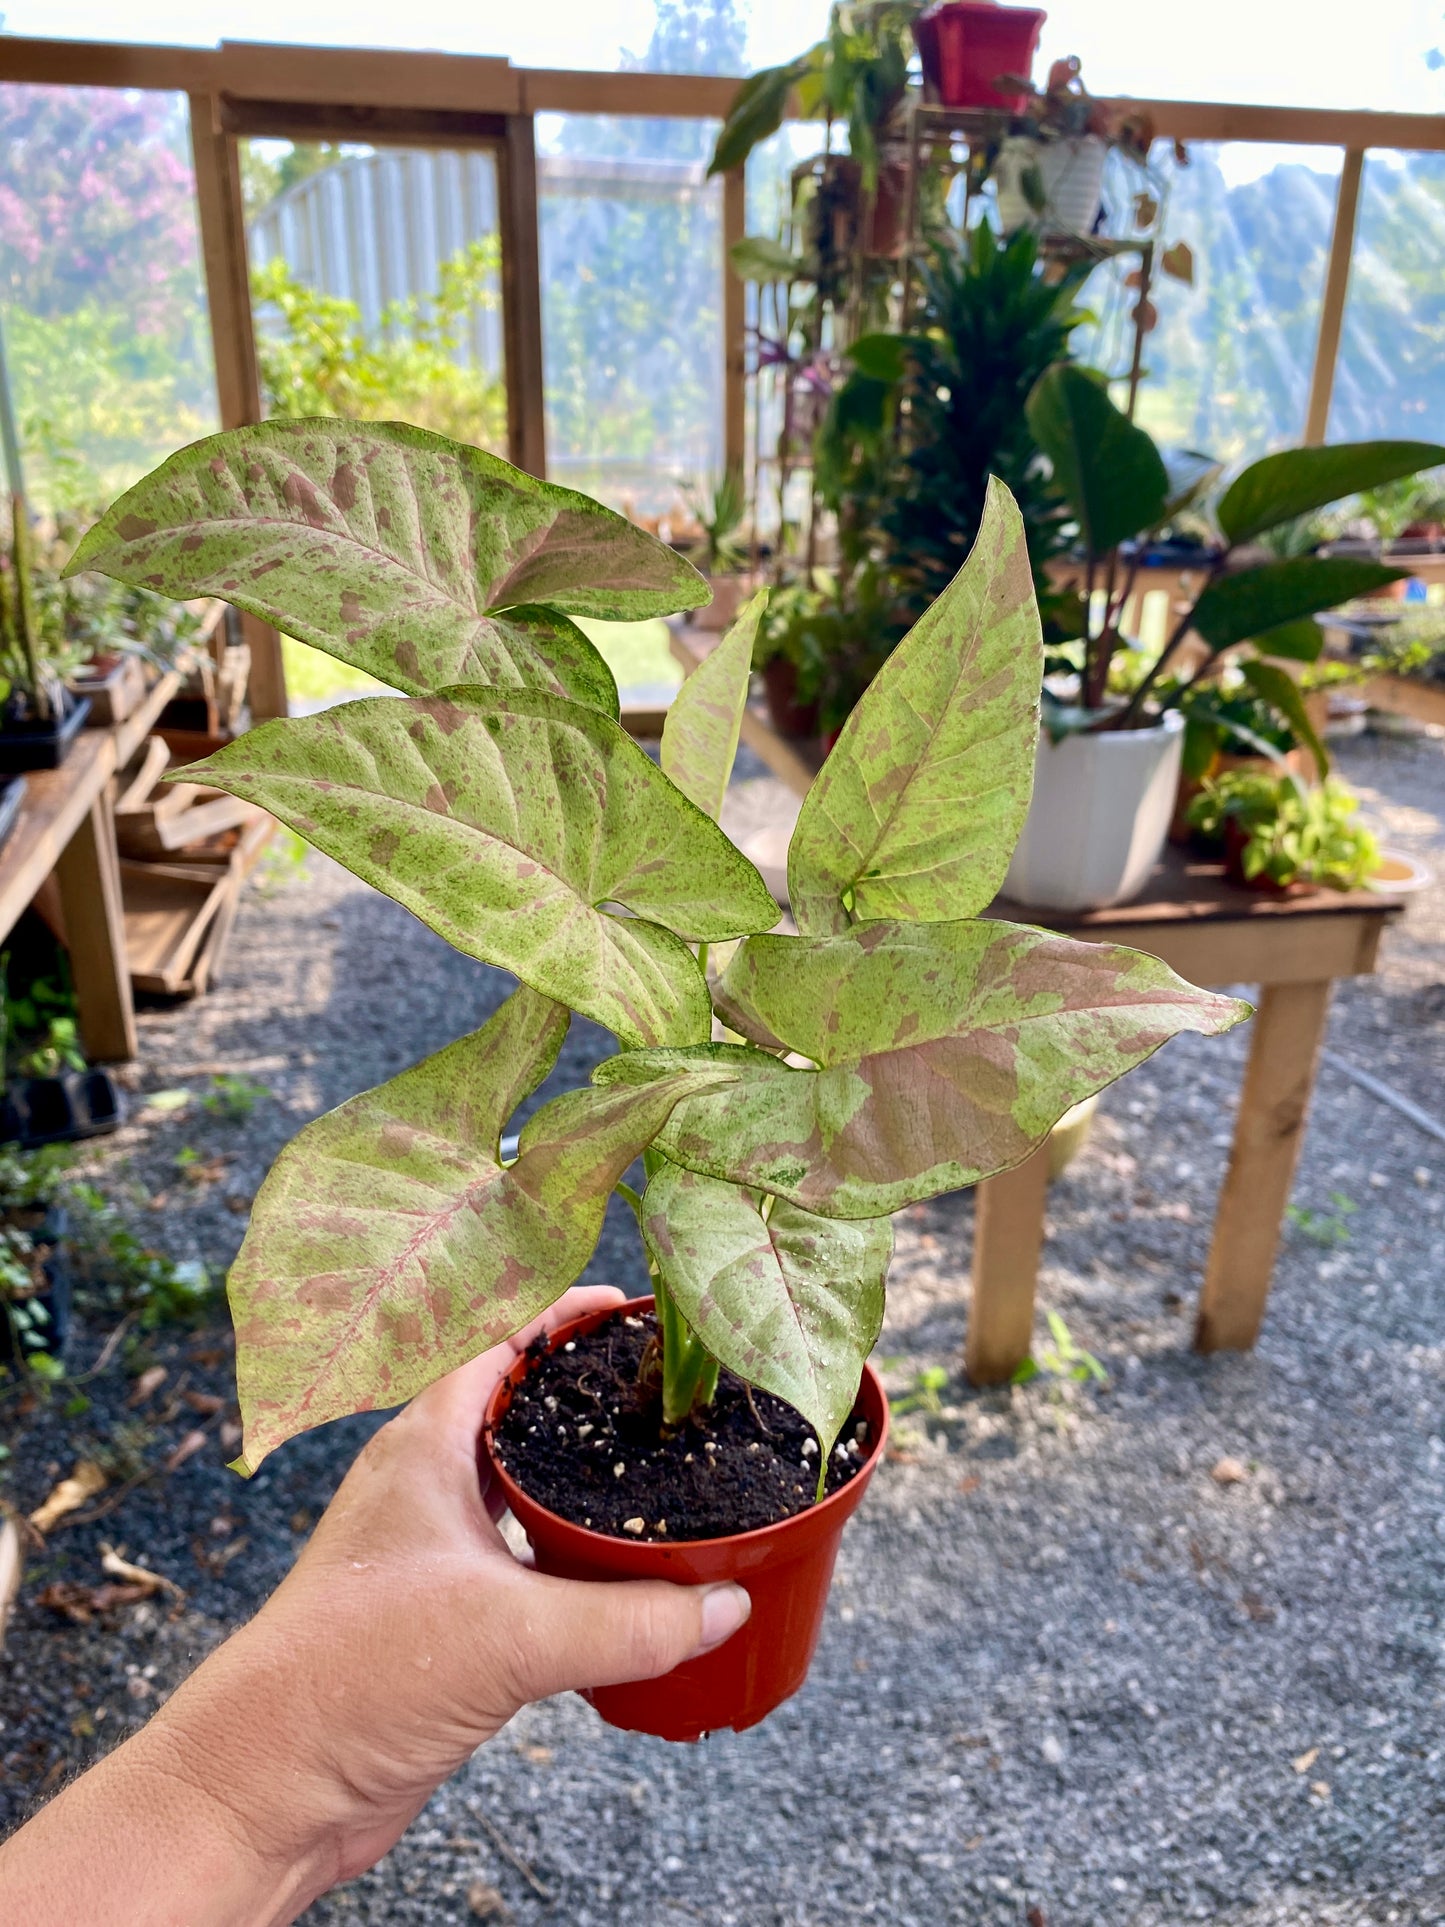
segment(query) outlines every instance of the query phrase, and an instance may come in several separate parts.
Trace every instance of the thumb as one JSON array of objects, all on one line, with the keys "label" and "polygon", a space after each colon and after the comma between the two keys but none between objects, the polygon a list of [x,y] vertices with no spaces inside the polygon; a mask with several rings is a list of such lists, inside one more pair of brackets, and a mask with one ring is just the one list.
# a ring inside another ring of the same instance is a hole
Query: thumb
[{"label": "thumb", "polygon": [[720,1646],[746,1622],[753,1602],[741,1586],[729,1583],[694,1588],[663,1581],[587,1582],[529,1573],[525,1649],[517,1654],[519,1696],[525,1700],[539,1699],[558,1692],[619,1684],[661,1676],[685,1661]]}]

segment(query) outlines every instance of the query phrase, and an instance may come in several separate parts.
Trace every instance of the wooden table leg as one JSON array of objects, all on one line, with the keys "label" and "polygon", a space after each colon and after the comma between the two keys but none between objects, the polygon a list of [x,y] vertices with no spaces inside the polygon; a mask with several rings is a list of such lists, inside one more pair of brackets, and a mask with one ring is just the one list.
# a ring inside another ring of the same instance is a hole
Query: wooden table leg
[{"label": "wooden table leg", "polygon": [[131,1060],[138,1054],[131,987],[126,958],[120,881],[113,824],[105,796],[100,796],[82,820],[56,866],[77,1003],[81,1041],[88,1056],[98,1062]]},{"label": "wooden table leg", "polygon": [[1262,1321],[1282,1223],[1297,1163],[1333,984],[1323,981],[1266,987],[1256,1013],[1228,1170],[1223,1184],[1196,1325],[1195,1347],[1202,1352],[1253,1347]]},{"label": "wooden table leg", "polygon": [[965,1373],[976,1386],[1006,1383],[1031,1350],[1037,1272],[1043,1237],[1045,1199],[1049,1178],[1049,1152],[1047,1142],[1021,1165],[977,1185],[972,1291],[965,1352]]}]

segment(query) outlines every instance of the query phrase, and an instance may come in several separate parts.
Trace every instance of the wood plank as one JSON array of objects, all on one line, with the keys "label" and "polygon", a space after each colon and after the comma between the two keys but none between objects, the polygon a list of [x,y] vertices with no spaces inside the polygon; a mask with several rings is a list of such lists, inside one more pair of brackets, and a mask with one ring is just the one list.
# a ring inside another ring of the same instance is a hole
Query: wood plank
[{"label": "wood plank", "polygon": [[140,810],[116,819],[116,838],[122,856],[131,859],[147,860],[162,857],[245,824],[250,819],[252,806],[237,797],[184,785],[176,785],[178,791],[190,790],[199,800],[168,811]]},{"label": "wood plank", "polygon": [[144,751],[138,763],[128,763],[118,779],[121,786],[113,804],[114,813],[119,816],[142,807],[151,799],[152,793],[169,766],[170,754],[168,745],[158,735],[147,738]]},{"label": "wood plank", "polygon": [[7,934],[50,874],[109,779],[114,767],[114,738],[111,732],[81,731],[60,769],[26,773],[26,790],[16,824],[0,851],[0,936]]},{"label": "wood plank", "polygon": [[1412,718],[1420,722],[1445,726],[1445,683],[1430,683],[1419,679],[1382,674],[1369,679],[1360,691],[1370,707]]},{"label": "wood plank", "polygon": [[1202,1352],[1249,1348],[1255,1343],[1263,1316],[1282,1223],[1302,1140],[1330,998],[1329,982],[1265,987],[1257,1010],[1229,1164],[1220,1198],[1196,1326],[1195,1345]]},{"label": "wood plank", "polygon": [[141,747],[151,735],[161,714],[177,693],[182,682],[178,670],[168,670],[158,678],[141,706],[116,729],[113,740],[114,759],[117,768],[126,768],[131,764]]},{"label": "wood plank", "polygon": [[64,918],[71,973],[76,990],[78,1026],[83,1049],[93,1062],[130,1061],[138,1052],[133,1005],[127,966],[119,873],[110,815],[103,793],[95,793],[83,818],[57,859],[55,870]]},{"label": "wood plank", "polygon": [[504,57],[348,47],[328,47],[221,40],[214,71],[217,90],[236,97],[271,101],[471,112],[515,113],[521,110],[521,77]]},{"label": "wood plank", "polygon": [[235,137],[280,138],[298,142],[338,141],[383,146],[451,148],[493,144],[505,137],[505,114],[497,112],[328,101],[308,102],[280,99],[237,98],[228,94],[222,101],[220,110],[223,129]]},{"label": "wood plank", "polygon": [[1049,1150],[1046,1142],[1017,1168],[984,1181],[975,1188],[976,1209],[971,1298],[966,1335],[965,1372],[972,1383],[979,1386],[1006,1383],[1031,1351],[1035,1306],[1036,1277],[1043,1239],[1045,1203],[1049,1178]]},{"label": "wood plank", "polygon": [[1364,151],[1358,145],[1347,150],[1337,190],[1332,236],[1322,299],[1303,439],[1307,445],[1321,445],[1326,438],[1339,347],[1346,304],[1364,160]]},{"label": "wood plank", "polygon": [[237,888],[228,871],[217,872],[215,868],[121,862],[120,874],[124,905],[124,951],[133,987],[151,994],[176,994],[184,983],[208,927],[227,896]]},{"label": "wood plank", "polygon": [[521,86],[521,106],[527,113],[632,114],[650,117],[723,119],[729,112],[741,81],[721,76],[604,72],[584,70],[541,70],[524,68],[515,70]]},{"label": "wood plank", "polygon": [[546,472],[545,410],[535,129],[530,114],[510,117],[501,158],[500,202],[505,373],[507,393],[509,454],[513,464],[544,480]]}]

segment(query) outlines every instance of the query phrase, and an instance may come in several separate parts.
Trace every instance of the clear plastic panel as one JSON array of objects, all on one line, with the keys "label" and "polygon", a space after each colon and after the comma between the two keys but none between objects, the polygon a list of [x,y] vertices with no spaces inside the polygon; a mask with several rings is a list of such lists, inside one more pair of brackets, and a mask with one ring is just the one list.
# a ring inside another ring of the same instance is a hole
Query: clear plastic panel
[{"label": "clear plastic panel", "polygon": [[1401,438],[1445,441],[1445,183],[1445,154],[1370,154],[1365,162],[1351,274],[1329,424],[1331,439]]}]

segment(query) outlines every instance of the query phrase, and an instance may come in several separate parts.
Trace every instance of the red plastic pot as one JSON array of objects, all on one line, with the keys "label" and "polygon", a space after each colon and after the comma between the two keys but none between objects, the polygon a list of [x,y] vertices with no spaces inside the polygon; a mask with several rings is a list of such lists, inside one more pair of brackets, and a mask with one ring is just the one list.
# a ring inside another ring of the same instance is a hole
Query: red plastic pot
[{"label": "red plastic pot", "polygon": [[1000,76],[1030,77],[1046,12],[1035,8],[1003,6],[995,0],[944,0],[920,16],[913,29],[922,60],[926,92],[944,106],[990,108],[1017,113],[1026,108],[1026,95],[1001,92],[995,84]]},{"label": "red plastic pot", "polygon": [[[675,1741],[695,1741],[714,1729],[752,1727],[802,1687],[815,1650],[843,1527],[859,1505],[886,1444],[889,1418],[887,1397],[873,1367],[865,1365],[858,1399],[871,1433],[871,1449],[850,1484],[805,1511],[777,1524],[723,1538],[690,1541],[633,1543],[572,1524],[536,1502],[496,1460],[491,1444],[516,1386],[531,1367],[524,1356],[498,1385],[485,1413],[481,1448],[509,1507],[531,1541],[538,1571],[558,1576],[590,1580],[658,1578],[689,1584],[737,1581],[750,1593],[753,1611],[746,1625],[723,1645],[658,1679],[589,1691],[585,1696],[610,1725]],[[616,1317],[652,1311],[650,1296],[572,1320],[550,1334],[549,1350]]]}]

